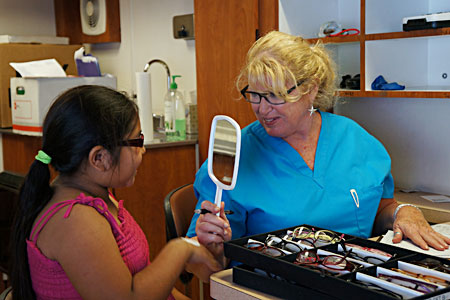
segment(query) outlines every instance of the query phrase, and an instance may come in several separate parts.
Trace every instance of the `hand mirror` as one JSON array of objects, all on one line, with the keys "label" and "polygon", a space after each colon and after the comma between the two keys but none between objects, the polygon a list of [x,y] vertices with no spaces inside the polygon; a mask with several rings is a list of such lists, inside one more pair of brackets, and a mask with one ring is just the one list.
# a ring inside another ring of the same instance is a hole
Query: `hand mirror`
[{"label": "hand mirror", "polygon": [[222,195],[222,190],[232,190],[235,186],[237,178],[239,163],[241,140],[241,129],[237,122],[231,118],[223,115],[218,115],[213,118],[210,135],[208,154],[208,172],[209,176],[216,186],[215,204],[220,207]]}]

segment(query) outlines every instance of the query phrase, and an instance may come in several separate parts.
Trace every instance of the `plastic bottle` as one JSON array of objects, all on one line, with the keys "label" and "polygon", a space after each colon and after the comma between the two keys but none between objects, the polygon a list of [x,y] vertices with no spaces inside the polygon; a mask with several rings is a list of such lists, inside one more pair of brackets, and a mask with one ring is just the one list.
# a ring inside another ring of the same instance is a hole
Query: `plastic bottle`
[{"label": "plastic bottle", "polygon": [[170,84],[170,88],[165,98],[165,130],[166,136],[168,141],[179,140],[184,140],[186,137],[186,129],[185,110],[183,96],[177,89],[178,87],[175,81],[176,77],[182,77],[179,75],[172,75],[172,83]]}]

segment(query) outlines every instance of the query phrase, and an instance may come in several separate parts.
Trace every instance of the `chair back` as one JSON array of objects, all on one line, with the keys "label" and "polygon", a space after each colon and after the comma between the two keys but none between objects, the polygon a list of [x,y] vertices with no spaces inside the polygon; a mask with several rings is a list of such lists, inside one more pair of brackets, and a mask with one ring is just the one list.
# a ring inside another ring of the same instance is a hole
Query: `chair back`
[{"label": "chair back", "polygon": [[9,287],[5,289],[0,295],[0,300],[10,300],[14,299],[12,297],[12,287]]},{"label": "chair back", "polygon": [[187,232],[194,214],[194,210],[197,203],[197,199],[194,193],[193,184],[190,183],[177,188],[171,191],[165,198],[164,203],[166,222],[166,231],[167,241],[179,237],[184,237]]},{"label": "chair back", "polygon": [[[179,237],[185,237],[191,222],[191,220],[194,214],[194,210],[197,202],[192,183],[190,183],[179,187],[173,190],[165,197],[164,202],[166,225],[166,233],[167,241]],[[185,271],[180,274],[180,279],[184,284],[188,284],[193,275]]]}]

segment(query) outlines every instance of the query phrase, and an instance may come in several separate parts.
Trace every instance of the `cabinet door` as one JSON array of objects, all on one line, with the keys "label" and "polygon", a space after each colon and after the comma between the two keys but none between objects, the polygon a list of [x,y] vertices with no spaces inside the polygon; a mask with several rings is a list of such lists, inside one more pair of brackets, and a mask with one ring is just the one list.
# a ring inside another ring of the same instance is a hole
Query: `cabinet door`
[{"label": "cabinet door", "polygon": [[[232,117],[243,127],[256,120],[249,104],[244,101],[235,87],[235,80],[244,62],[246,53],[257,37],[257,32],[263,32],[277,28],[278,20],[278,1],[266,0],[260,6],[258,0],[229,0],[225,1],[209,0],[194,0],[197,82],[200,161],[203,162],[207,157],[207,151],[211,121],[216,114],[223,114]],[[258,26],[260,18],[263,27]]]}]

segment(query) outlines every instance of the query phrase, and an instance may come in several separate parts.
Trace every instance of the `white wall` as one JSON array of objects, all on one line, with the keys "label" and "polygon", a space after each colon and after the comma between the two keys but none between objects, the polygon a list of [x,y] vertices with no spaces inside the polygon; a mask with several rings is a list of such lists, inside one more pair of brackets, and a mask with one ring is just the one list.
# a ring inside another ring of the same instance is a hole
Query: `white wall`
[{"label": "white wall", "polygon": [[403,98],[347,98],[336,105],[335,112],[352,118],[380,140],[388,150],[392,160],[392,169],[395,185],[399,187],[450,195],[450,99],[425,99]]},{"label": "white wall", "polygon": [[54,36],[56,35],[56,31],[53,0],[16,0],[12,1],[8,0],[0,0],[0,35],[43,35]]},{"label": "white wall", "polygon": [[[182,75],[177,81],[179,89],[187,92],[185,97],[189,97],[189,91],[196,90],[195,57],[195,40],[174,39],[172,31],[172,20],[173,16],[193,13],[193,0],[154,0],[150,1],[144,0],[120,0],[121,36],[121,43],[92,44],[89,51],[99,58],[101,71],[118,76],[118,89],[126,91],[131,94],[135,92],[135,72],[142,72],[147,62],[156,58],[161,59],[167,63],[172,75]],[[159,64],[153,64],[150,69],[152,85],[152,105],[154,113],[163,114],[163,100],[167,87],[167,77],[165,69]]]},{"label": "white wall", "polygon": [[[0,0],[0,35],[39,35],[56,36],[56,28],[55,24],[53,0],[41,0],[37,1],[21,0],[16,0],[12,1],[8,0]],[[2,136],[0,133],[0,172],[4,170],[2,143]]]}]

